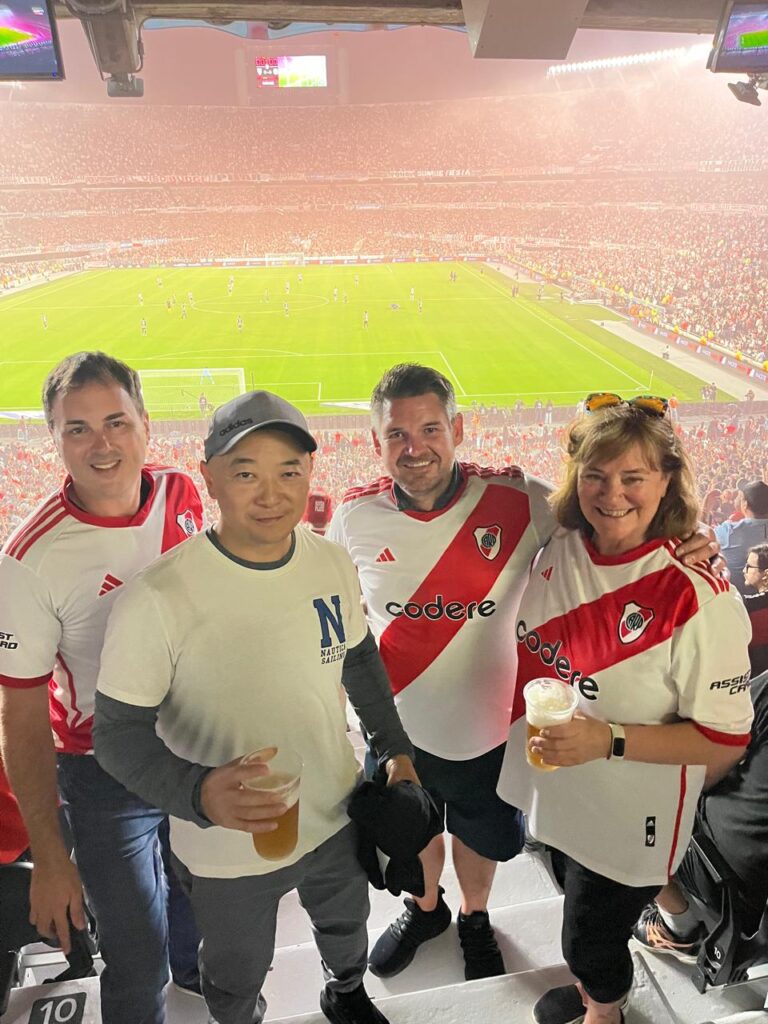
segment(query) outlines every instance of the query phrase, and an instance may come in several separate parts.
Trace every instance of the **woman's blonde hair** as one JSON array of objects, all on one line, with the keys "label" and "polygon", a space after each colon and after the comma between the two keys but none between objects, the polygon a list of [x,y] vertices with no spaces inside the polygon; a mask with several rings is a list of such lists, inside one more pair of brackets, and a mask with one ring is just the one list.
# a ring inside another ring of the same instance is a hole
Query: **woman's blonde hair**
[{"label": "woman's blonde hair", "polygon": [[699,507],[691,463],[668,419],[652,415],[636,406],[619,405],[593,413],[584,414],[569,427],[565,482],[551,495],[550,502],[557,520],[565,528],[578,529],[588,536],[594,532],[580,509],[577,489],[579,469],[588,465],[592,466],[614,460],[635,445],[639,447],[650,467],[669,475],[669,485],[648,530],[646,539],[684,537],[691,535],[699,520]]}]

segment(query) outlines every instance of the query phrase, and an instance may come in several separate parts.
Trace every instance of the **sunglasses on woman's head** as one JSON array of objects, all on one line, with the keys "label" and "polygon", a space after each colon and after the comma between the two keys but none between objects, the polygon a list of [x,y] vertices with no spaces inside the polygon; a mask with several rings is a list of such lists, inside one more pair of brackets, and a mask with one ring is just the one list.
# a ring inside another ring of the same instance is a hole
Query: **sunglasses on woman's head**
[{"label": "sunglasses on woman's head", "polygon": [[585,410],[590,413],[604,409],[622,405],[634,406],[651,415],[664,417],[668,410],[668,400],[660,396],[644,395],[626,399],[616,393],[606,392],[595,392],[589,394],[585,401]]}]

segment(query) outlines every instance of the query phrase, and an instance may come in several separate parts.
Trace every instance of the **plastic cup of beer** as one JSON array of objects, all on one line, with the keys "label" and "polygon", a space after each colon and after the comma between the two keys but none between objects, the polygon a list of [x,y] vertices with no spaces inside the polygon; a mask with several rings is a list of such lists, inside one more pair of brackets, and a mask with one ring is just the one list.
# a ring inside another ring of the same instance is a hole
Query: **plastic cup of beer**
[{"label": "plastic cup of beer", "polygon": [[539,678],[528,681],[523,690],[526,707],[527,730],[526,757],[529,765],[543,771],[554,771],[560,766],[544,764],[539,753],[531,751],[528,742],[532,738],[539,735],[543,728],[565,724],[572,719],[578,703],[578,693],[573,687],[557,679]]},{"label": "plastic cup of beer", "polygon": [[243,785],[252,790],[268,792],[278,798],[279,802],[287,805],[287,812],[274,819],[278,826],[275,830],[262,833],[252,833],[253,847],[264,860],[279,861],[290,855],[297,846],[300,796],[300,786],[303,762],[296,752],[288,748],[271,748],[256,751],[243,758],[243,763],[261,762],[268,765],[270,773],[244,781]]}]

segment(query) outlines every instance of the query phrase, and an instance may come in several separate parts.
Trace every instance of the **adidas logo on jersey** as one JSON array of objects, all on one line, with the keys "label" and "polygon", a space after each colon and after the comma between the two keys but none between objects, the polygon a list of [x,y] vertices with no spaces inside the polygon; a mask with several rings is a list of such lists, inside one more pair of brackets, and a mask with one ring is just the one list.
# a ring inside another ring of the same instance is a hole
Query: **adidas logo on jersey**
[{"label": "adidas logo on jersey", "polygon": [[98,594],[99,597],[103,596],[124,584],[123,581],[108,572],[105,576]]},{"label": "adidas logo on jersey", "polygon": [[541,576],[548,582],[550,581],[553,571],[553,566],[549,566],[549,567],[541,572]]},{"label": "adidas logo on jersey", "polygon": [[375,560],[376,563],[393,562],[396,560],[390,549],[386,546],[379,554]]}]

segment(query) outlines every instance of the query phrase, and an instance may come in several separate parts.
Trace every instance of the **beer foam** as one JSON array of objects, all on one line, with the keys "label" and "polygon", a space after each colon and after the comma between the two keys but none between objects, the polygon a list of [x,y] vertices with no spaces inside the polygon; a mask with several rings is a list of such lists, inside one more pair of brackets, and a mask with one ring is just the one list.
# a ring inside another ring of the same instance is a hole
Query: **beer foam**
[{"label": "beer foam", "polygon": [[258,776],[244,781],[243,785],[247,788],[254,790],[268,792],[274,792],[287,807],[291,807],[299,800],[299,788],[300,778],[287,772],[276,771],[264,776]]},{"label": "beer foam", "polygon": [[526,685],[524,692],[526,707],[526,718],[529,723],[540,728],[568,721],[574,711],[578,698],[573,688],[557,680],[536,680]]}]

